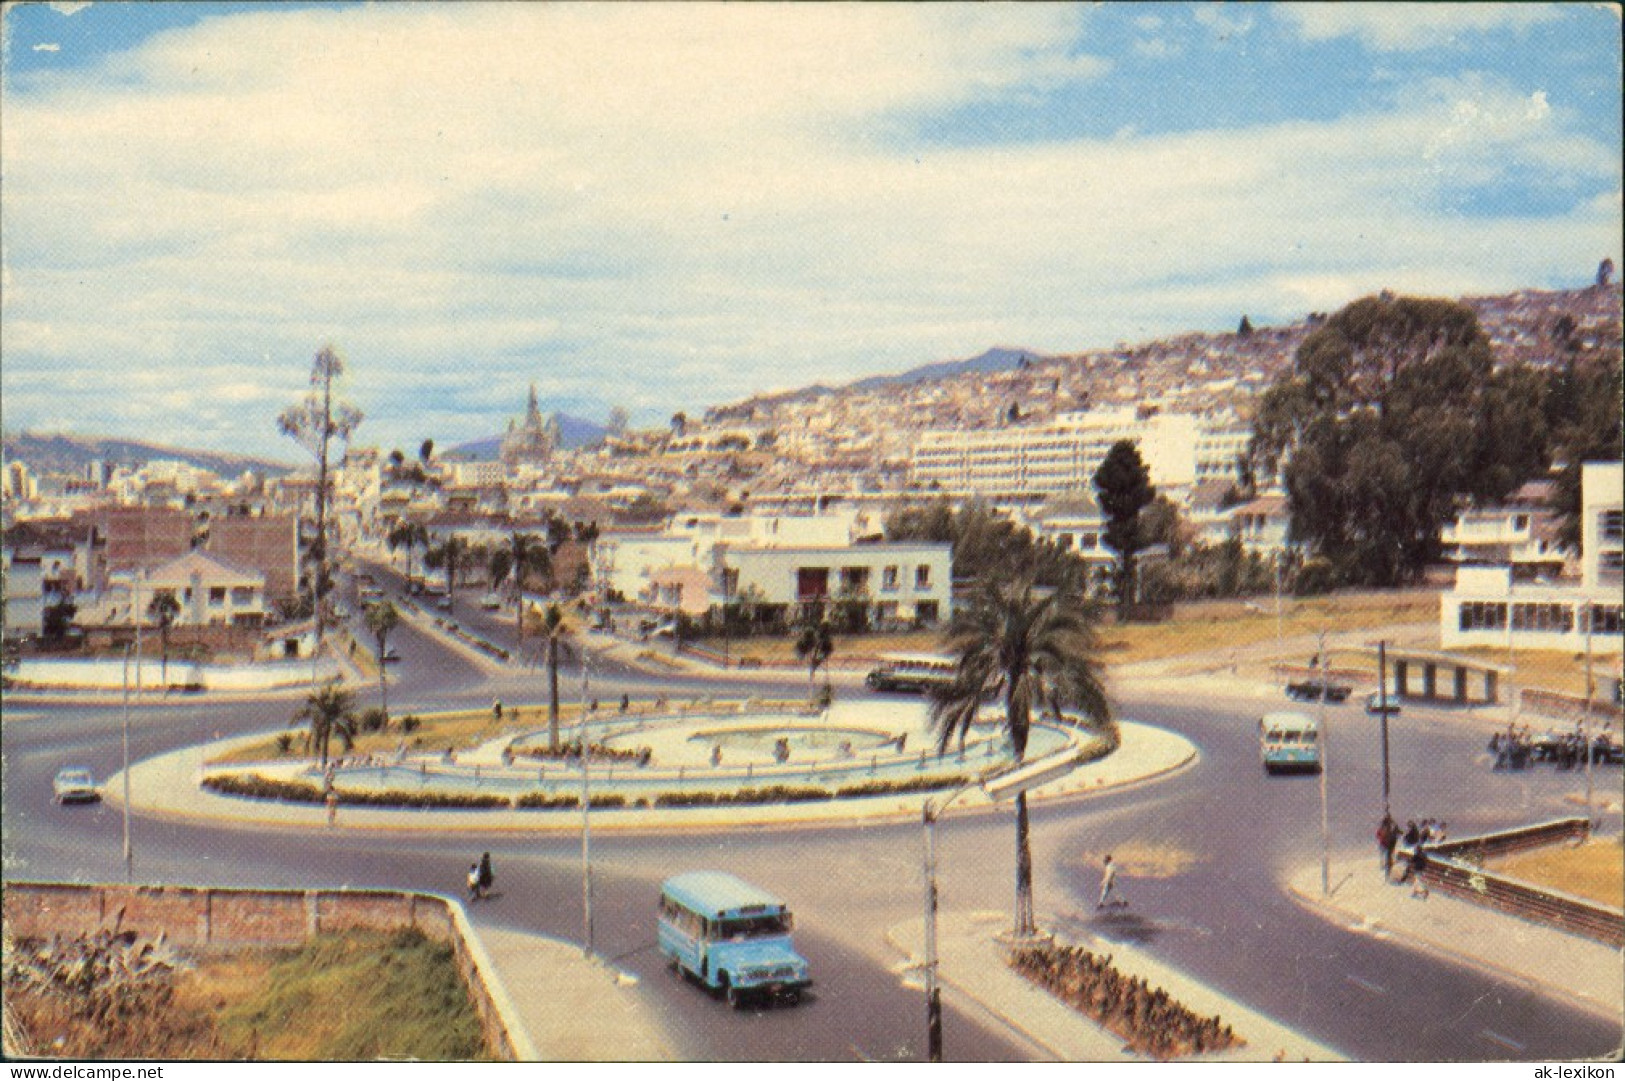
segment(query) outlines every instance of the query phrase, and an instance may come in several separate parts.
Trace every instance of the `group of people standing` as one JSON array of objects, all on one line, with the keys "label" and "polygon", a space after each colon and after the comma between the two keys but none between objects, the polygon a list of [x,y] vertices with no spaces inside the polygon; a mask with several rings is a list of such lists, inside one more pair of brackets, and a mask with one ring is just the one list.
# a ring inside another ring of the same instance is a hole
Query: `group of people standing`
[{"label": "group of people standing", "polygon": [[1412,884],[1412,896],[1424,899],[1429,895],[1420,871],[1426,867],[1428,846],[1445,842],[1447,834],[1447,823],[1430,818],[1421,821],[1409,820],[1402,831],[1390,813],[1385,812],[1376,832],[1385,881],[1392,881],[1396,850],[1402,843],[1410,854],[1404,872],[1397,881]]}]

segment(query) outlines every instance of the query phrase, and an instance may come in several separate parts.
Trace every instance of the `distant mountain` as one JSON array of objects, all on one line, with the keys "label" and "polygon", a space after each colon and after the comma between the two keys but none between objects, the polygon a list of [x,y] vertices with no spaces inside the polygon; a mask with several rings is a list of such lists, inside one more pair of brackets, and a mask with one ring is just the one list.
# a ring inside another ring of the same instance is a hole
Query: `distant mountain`
[{"label": "distant mountain", "polygon": [[995,347],[969,359],[931,363],[895,375],[875,376],[856,382],[843,389],[858,390],[871,390],[894,385],[905,385],[923,381],[949,378],[968,373],[989,373],[1016,369],[1025,361],[1030,363],[1050,359],[1044,354],[1029,350]]},{"label": "distant mountain", "polygon": [[[562,449],[572,449],[597,443],[603,438],[607,431],[606,427],[563,413],[557,413]],[[467,442],[451,447],[438,456],[451,461],[492,461],[498,459],[502,437],[498,435]]]},{"label": "distant mountain", "polygon": [[159,445],[116,438],[62,434],[41,434],[26,432],[4,436],[4,451],[7,461],[23,461],[37,473],[81,474],[91,461],[101,461],[111,466],[138,467],[150,461],[174,460],[212,471],[228,479],[250,470],[263,476],[276,477],[292,472],[297,467],[286,463],[248,456]]},{"label": "distant mountain", "polygon": [[968,373],[992,373],[1016,369],[1025,361],[1035,363],[1053,358],[1048,355],[1029,350],[994,347],[972,358],[929,363],[897,374],[874,376],[838,387],[816,384],[791,391],[756,396],[741,402],[711,408],[705,413],[709,421],[747,420],[754,416],[757,408],[806,401],[825,396],[903,386],[949,378]]}]

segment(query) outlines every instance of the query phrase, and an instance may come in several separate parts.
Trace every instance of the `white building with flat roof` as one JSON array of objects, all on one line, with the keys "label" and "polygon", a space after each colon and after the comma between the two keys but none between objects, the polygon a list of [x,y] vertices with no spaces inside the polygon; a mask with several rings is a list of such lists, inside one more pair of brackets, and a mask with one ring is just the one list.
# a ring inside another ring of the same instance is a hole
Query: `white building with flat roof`
[{"label": "white building with flat roof", "polygon": [[1579,651],[1587,647],[1604,654],[1625,654],[1625,632],[1622,628],[1622,555],[1625,551],[1625,496],[1622,491],[1622,464],[1618,462],[1585,463],[1582,470],[1582,532],[1581,575],[1579,585],[1517,581],[1511,566],[1463,566],[1457,570],[1454,588],[1441,596],[1440,639],[1445,648],[1477,645]]},{"label": "white building with flat roof", "polygon": [[910,482],[915,486],[961,497],[980,496],[1006,500],[1088,488],[1111,446],[1122,439],[1135,443],[1154,483],[1161,488],[1188,487],[1202,480],[1237,477],[1237,462],[1251,435],[1232,414],[1208,418],[1187,413],[1148,412],[1131,406],[1116,409],[1062,414],[1045,424],[978,430],[932,430],[921,433],[910,460]]}]

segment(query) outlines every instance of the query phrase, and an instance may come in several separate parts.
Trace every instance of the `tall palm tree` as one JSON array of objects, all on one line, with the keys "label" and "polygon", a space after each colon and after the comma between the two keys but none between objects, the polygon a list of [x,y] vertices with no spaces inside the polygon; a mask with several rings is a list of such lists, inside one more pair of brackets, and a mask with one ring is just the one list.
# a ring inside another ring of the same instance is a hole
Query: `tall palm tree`
[{"label": "tall palm tree", "polygon": [[[1112,714],[1095,656],[1095,626],[1099,615],[1072,577],[1055,590],[1037,590],[1030,568],[1003,579],[987,579],[968,607],[956,611],[945,634],[945,647],[958,658],[955,683],[933,692],[931,710],[939,751],[946,750],[957,734],[961,747],[985,700],[996,695],[1003,699],[1004,723],[1017,763],[1024,759],[1033,709],[1059,714],[1064,707],[1079,710],[1098,723],[1106,723]],[[1016,797],[1016,909],[1013,933],[1021,937],[1034,933],[1032,866],[1026,798],[1023,792]]]},{"label": "tall palm tree", "polygon": [[444,569],[446,579],[448,602],[454,597],[458,576],[464,565],[470,560],[470,550],[468,544],[463,538],[453,535],[440,545],[425,554],[426,565]]},{"label": "tall palm tree", "polygon": [[524,635],[524,607],[523,594],[531,573],[547,574],[551,572],[551,558],[545,543],[533,533],[514,533],[509,541],[510,573],[513,579],[516,605],[518,634],[522,642]]},{"label": "tall palm tree", "polygon": [[[540,620],[538,630],[546,642],[549,683],[549,748],[556,752],[560,746],[558,664],[560,646],[574,635],[574,629],[560,605],[553,603],[545,609]],[[587,751],[583,745],[583,755]]]},{"label": "tall palm tree", "polygon": [[353,694],[339,686],[338,680],[331,680],[309,693],[302,707],[294,716],[295,721],[309,721],[312,749],[318,754],[320,767],[326,768],[330,740],[335,734],[340,737],[347,752],[353,745],[357,721]]},{"label": "tall palm tree", "polygon": [[384,720],[384,726],[388,726],[387,688],[385,659],[388,638],[400,621],[399,614],[394,605],[386,600],[368,606],[365,612],[365,623],[377,642],[381,704]]},{"label": "tall palm tree", "polygon": [[172,592],[164,591],[156,594],[148,605],[147,612],[157,621],[160,632],[162,653],[161,682],[168,688],[167,669],[170,628],[175,622],[181,611],[180,603]]}]

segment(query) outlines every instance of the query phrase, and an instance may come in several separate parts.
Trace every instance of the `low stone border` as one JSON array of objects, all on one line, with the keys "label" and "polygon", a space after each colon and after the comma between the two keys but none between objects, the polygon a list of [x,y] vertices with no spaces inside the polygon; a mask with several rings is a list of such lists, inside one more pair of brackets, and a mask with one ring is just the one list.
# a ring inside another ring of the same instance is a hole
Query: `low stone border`
[{"label": "low stone border", "polygon": [[534,1061],[538,1057],[492,962],[472,930],[462,905],[441,895],[380,890],[305,890],[8,882],[3,890],[3,918],[8,936],[47,938],[54,934],[90,934],[114,922],[150,934],[161,932],[181,946],[288,946],[301,944],[318,934],[361,928],[384,930],[414,928],[435,939],[451,943],[460,973],[470,990],[488,1048],[507,1061]]},{"label": "low stone border", "polygon": [[[1428,888],[1442,891],[1507,913],[1591,938],[1615,947],[1625,946],[1625,911],[1481,868],[1481,859],[1590,836],[1590,822],[1582,818],[1572,818],[1455,840],[1428,849],[1417,873]],[[1416,851],[1402,847],[1398,853],[1410,868],[1416,866]]]}]

